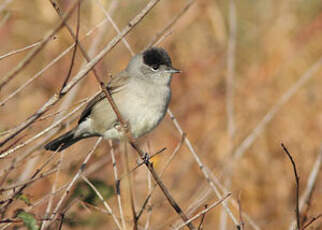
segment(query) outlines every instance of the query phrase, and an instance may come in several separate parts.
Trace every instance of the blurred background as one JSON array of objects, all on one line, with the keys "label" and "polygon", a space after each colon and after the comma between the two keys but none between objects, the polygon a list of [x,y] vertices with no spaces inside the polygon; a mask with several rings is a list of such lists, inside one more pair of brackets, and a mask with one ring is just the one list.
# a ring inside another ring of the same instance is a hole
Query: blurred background
[{"label": "blurred background", "polygon": [[[180,0],[161,0],[148,14],[125,38],[135,54],[141,51],[181,12],[178,19],[166,32],[157,45],[168,50],[175,67],[184,71],[172,80],[172,97],[170,108],[202,161],[216,179],[232,193],[230,200],[239,200],[243,211],[253,220],[253,225],[244,219],[246,229],[288,229],[295,217],[295,180],[291,164],[280,144],[285,144],[295,160],[300,180],[300,195],[305,194],[312,169],[317,164],[317,172],[310,204],[301,210],[308,219],[322,213],[322,176],[318,164],[321,160],[322,110],[322,0],[249,1],[200,0],[195,2]],[[67,119],[59,126],[0,161],[0,187],[4,188],[27,181],[50,158],[42,173],[55,168],[55,171],[27,186],[19,196],[15,196],[9,208],[2,214],[2,218],[16,218],[18,208],[32,214],[40,227],[45,211],[53,210],[64,193],[58,188],[70,182],[97,139],[86,139],[59,154],[44,151],[43,144],[75,125],[81,110]],[[32,115],[60,89],[71,65],[72,49],[58,60],[47,66],[75,42],[66,28],[62,28],[31,61],[26,67],[0,90],[0,141],[4,140],[12,130]],[[50,1],[38,0],[31,1],[1,0],[0,5],[0,73],[1,79],[27,55],[30,49],[7,56],[12,52],[31,45],[37,46],[39,41],[61,21]],[[107,12],[121,31],[149,1],[84,0],[81,5],[79,38],[90,57],[94,57],[117,33],[106,17]],[[190,217],[218,199],[211,189],[189,149],[183,144],[165,172],[163,180],[178,203]],[[104,207],[97,197],[83,180],[79,179],[62,205],[65,215],[62,229],[117,229],[111,217],[102,211]],[[23,143],[52,124],[55,120],[73,110],[84,99],[100,90],[93,74],[89,73],[78,85],[37,121],[0,149],[5,151]],[[87,177],[98,187],[118,217],[117,199],[114,193],[114,177],[108,141],[102,141],[87,165],[88,172]],[[156,130],[140,140],[141,147],[152,153],[166,147],[165,151],[153,160],[156,169],[159,173],[180,141],[181,137],[168,115]],[[170,229],[178,223],[179,218],[171,208],[158,187],[151,197],[151,218],[146,210],[139,221],[140,230],[149,219],[149,229]],[[121,41],[95,67],[106,83],[110,76],[124,69],[131,57],[129,49]],[[204,218],[203,229],[237,229],[220,205],[207,213]],[[136,207],[138,211],[148,194],[147,171],[143,166],[131,173]],[[121,186],[123,207],[128,228],[133,223],[127,182],[122,179]],[[119,176],[125,176],[125,159],[118,149],[123,147],[116,142],[116,154]],[[71,78],[87,63],[81,53],[77,50]],[[73,1],[62,0],[54,2],[62,13],[67,11]],[[136,165],[138,155],[129,148],[130,169]],[[24,228],[22,221],[9,225],[1,224],[2,229]],[[5,201],[16,192],[12,190],[1,191],[0,200]],[[77,19],[75,11],[67,23],[76,31]],[[322,229],[321,219],[310,225],[310,229]],[[238,207],[228,203],[235,217],[239,220]],[[58,229],[59,220],[41,228]],[[31,79],[34,79],[16,94],[9,96]],[[200,222],[200,218],[193,223],[197,226]],[[57,190],[54,196],[49,194]]]}]

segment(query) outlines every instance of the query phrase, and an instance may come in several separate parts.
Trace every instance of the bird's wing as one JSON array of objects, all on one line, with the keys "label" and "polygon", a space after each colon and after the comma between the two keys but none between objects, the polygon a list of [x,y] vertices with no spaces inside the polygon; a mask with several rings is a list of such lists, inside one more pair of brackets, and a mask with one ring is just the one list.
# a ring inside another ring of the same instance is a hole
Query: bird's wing
[{"label": "bird's wing", "polygon": [[[106,87],[112,95],[118,93],[122,88],[128,80],[129,76],[128,75],[125,71],[123,71],[114,76],[107,85]],[[81,114],[78,123],[79,124],[87,118],[91,113],[94,106],[105,98],[105,96],[104,92],[101,92],[89,102]]]}]

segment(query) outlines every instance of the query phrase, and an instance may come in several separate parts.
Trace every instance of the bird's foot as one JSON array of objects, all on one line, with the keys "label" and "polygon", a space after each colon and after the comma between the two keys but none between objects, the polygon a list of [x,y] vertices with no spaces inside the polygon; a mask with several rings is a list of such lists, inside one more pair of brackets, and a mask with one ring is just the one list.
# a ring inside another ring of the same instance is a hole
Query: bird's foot
[{"label": "bird's foot", "polygon": [[150,163],[149,159],[150,161],[150,157],[148,153],[146,152],[145,151],[143,158],[142,159],[145,164],[149,164]]}]

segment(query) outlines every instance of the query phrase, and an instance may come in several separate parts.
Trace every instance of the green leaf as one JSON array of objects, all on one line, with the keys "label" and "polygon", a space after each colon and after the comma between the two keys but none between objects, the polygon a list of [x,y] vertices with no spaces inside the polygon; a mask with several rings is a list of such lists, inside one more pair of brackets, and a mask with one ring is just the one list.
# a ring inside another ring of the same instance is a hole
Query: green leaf
[{"label": "green leaf", "polygon": [[24,202],[29,206],[31,205],[31,203],[28,197],[24,194],[18,194],[17,198],[18,200],[22,200]]},{"label": "green leaf", "polygon": [[64,219],[64,224],[67,225],[72,228],[81,227],[82,227],[83,230],[86,227],[84,226],[93,228],[100,227],[105,223],[106,223],[106,214],[100,213],[96,213],[94,212],[90,214],[83,215],[78,212],[71,212],[67,214]]},{"label": "green leaf", "polygon": [[[88,184],[83,181],[79,183],[78,183],[76,187],[72,196],[72,198],[79,197],[80,197],[82,201],[89,203],[93,205],[97,205],[100,201],[100,200],[95,192]],[[92,179],[91,182],[93,184],[103,197],[104,199],[108,199],[112,196],[114,195],[114,191],[113,186],[107,185],[106,185],[104,181],[97,179]]]},{"label": "green leaf", "polygon": [[25,211],[20,209],[21,210],[17,210],[16,214],[17,218],[21,219],[22,220],[24,225],[26,226],[28,230],[39,230],[39,226],[37,225],[37,221],[34,216],[33,214],[26,212]]}]

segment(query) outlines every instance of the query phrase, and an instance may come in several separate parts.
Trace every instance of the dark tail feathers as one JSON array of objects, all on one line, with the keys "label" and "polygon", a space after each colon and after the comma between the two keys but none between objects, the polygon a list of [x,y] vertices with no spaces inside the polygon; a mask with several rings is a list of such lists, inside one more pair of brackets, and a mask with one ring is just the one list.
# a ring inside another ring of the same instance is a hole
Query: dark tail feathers
[{"label": "dark tail feathers", "polygon": [[46,150],[57,151],[59,152],[67,148],[78,141],[82,139],[84,137],[74,137],[74,129],[70,131],[57,138],[45,145],[45,148]]}]

